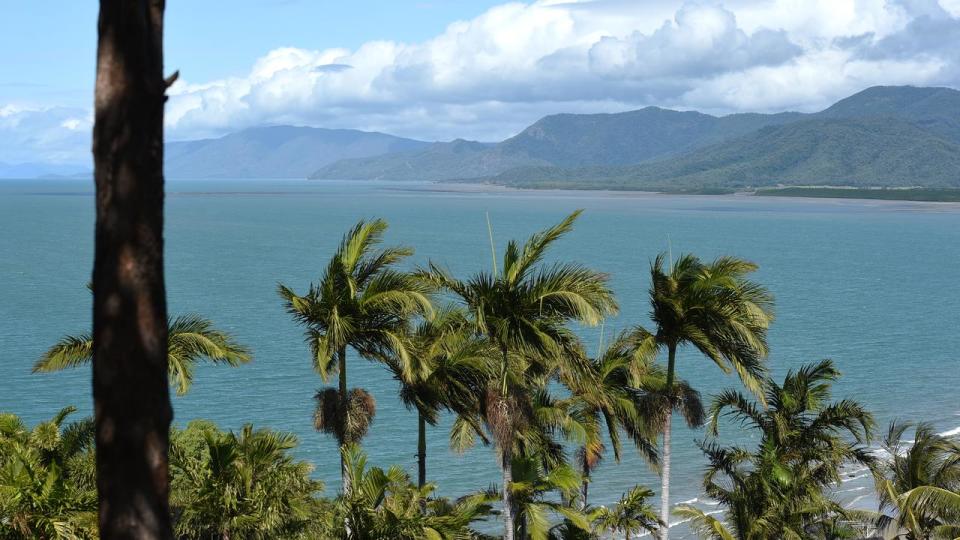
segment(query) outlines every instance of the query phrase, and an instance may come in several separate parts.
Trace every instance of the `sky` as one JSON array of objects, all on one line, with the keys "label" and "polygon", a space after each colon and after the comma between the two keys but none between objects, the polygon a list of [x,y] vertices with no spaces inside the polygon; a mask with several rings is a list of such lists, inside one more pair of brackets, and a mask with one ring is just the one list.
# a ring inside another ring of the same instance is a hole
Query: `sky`
[{"label": "sky", "polygon": [[[426,140],[471,139],[495,142],[512,135],[546,114],[616,112],[652,105],[720,114],[739,112],[814,111],[872,85],[960,86],[960,0],[544,0],[513,2],[488,0],[167,0],[165,27],[165,70],[180,70],[180,80],[170,89],[165,121],[168,141],[215,137],[252,126],[286,124],[379,131]],[[0,162],[88,165],[95,66],[97,1],[89,0],[0,0]]]}]

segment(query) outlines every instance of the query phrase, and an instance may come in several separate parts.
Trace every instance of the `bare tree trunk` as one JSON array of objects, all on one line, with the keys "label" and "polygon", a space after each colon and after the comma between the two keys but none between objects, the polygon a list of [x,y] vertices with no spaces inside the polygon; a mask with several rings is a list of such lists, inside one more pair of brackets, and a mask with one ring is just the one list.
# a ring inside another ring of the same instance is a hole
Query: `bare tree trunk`
[{"label": "bare tree trunk", "polygon": [[509,487],[512,482],[512,450],[508,444],[502,444],[503,448],[500,448],[501,457],[502,479],[502,496],[504,527],[504,535],[503,540],[514,540],[515,536],[515,519],[513,498],[510,492]]},{"label": "bare tree trunk", "polygon": [[661,478],[661,519],[664,524],[660,529],[659,538],[662,540],[667,540],[669,535],[670,502],[669,501],[671,454],[672,410],[668,412],[663,434],[663,444]]},{"label": "bare tree trunk", "polygon": [[163,0],[100,0],[93,142],[97,210],[93,280],[94,298],[94,320],[93,391],[96,427],[96,452],[100,534],[102,539],[172,539],[168,498],[168,460],[169,426],[172,418],[167,371],[167,321],[163,267],[163,125],[164,89],[162,44]]},{"label": "bare tree trunk", "polygon": [[581,494],[582,498],[581,505],[581,510],[586,510],[588,503],[589,481],[590,481],[591,469],[587,459],[587,448],[583,446],[582,468],[582,479]]},{"label": "bare tree trunk", "polygon": [[673,410],[673,386],[675,375],[676,345],[668,345],[668,369],[665,389],[668,408],[663,433],[663,442],[661,478],[661,519],[664,525],[660,527],[659,539],[668,540],[669,532],[670,504],[669,500],[671,461],[671,445]]},{"label": "bare tree trunk", "polygon": [[[339,430],[341,433],[341,445],[345,444],[346,420],[349,404],[347,385],[346,360],[346,348],[341,348],[338,352],[338,365],[339,417],[336,421],[340,423]],[[341,469],[342,491],[344,495],[348,495],[351,489],[349,475],[347,469],[347,463],[341,451]]]},{"label": "bare tree trunk", "polygon": [[418,409],[418,450],[417,454],[418,462],[418,487],[422,489],[426,483],[426,420],[423,414]]}]

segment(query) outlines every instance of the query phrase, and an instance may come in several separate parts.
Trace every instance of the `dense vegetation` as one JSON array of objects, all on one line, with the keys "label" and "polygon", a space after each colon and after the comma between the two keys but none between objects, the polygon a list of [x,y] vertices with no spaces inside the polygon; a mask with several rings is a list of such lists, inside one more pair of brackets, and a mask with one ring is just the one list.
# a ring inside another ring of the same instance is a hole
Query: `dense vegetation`
[{"label": "dense vegetation", "polygon": [[939,189],[931,188],[883,189],[871,189],[816,187],[792,187],[790,188],[769,188],[757,190],[754,194],[760,196],[808,197],[825,198],[845,198],[936,202],[960,202],[960,189],[954,188]]},{"label": "dense vegetation", "polygon": [[[333,436],[340,446],[342,489],[329,493],[312,477],[313,465],[294,458],[295,436],[249,425],[230,433],[200,419],[170,434],[171,516],[178,539],[443,539],[490,538],[491,522],[502,522],[502,538],[548,540],[632,537],[649,531],[666,539],[669,516],[690,519],[700,537],[729,540],[854,538],[874,534],[904,539],[953,538],[960,534],[960,443],[936,434],[929,425],[894,423],[882,442],[884,453],[869,449],[875,430],[873,416],[854,400],[832,398],[831,387],[841,372],[828,360],[793,369],[779,382],[768,374],[766,333],[773,320],[771,293],[749,278],[757,266],[729,256],[706,262],[692,255],[659,257],[651,264],[650,307],[654,327],[627,327],[591,356],[572,329],[574,325],[598,325],[618,309],[606,275],[571,261],[544,262],[552,245],[573,228],[577,213],[522,242],[511,241],[489,269],[458,278],[436,262],[409,273],[399,266],[412,249],[381,246],[388,225],[380,220],[362,221],[347,233],[317,280],[301,293],[281,284],[280,297],[294,321],[304,329],[310,361],[323,381],[336,376],[338,385],[317,391],[315,429]],[[97,537],[93,422],[68,422],[69,408],[30,429],[14,414],[0,414],[0,539],[84,539]],[[654,490],[637,485],[610,507],[590,505],[590,477],[603,460],[637,451],[663,478],[660,494],[668,494],[671,421],[675,412],[690,426],[708,425],[701,447],[709,463],[702,482],[706,495],[718,502],[720,515],[663,500],[660,513],[651,506]],[[367,390],[347,385],[350,364],[362,360],[380,364],[396,379],[399,396],[419,422],[417,479],[396,467],[369,467],[361,443],[374,424],[375,402]],[[502,481],[452,501],[435,495],[437,486],[429,481],[425,432],[444,413],[454,415],[450,446],[464,453],[481,443],[497,453]],[[169,370],[172,383],[186,393],[197,360],[239,365],[249,360],[247,349],[200,317],[183,317],[170,322]],[[735,373],[745,390],[723,390],[704,405],[700,394],[681,378],[676,351],[688,345],[724,372]],[[879,505],[875,512],[845,509],[832,495],[845,467],[866,466],[873,472]],[[89,360],[89,338],[65,337],[36,364],[40,372],[75,366]],[[755,432],[748,447],[724,443],[721,432],[739,427]]]},{"label": "dense vegetation", "polygon": [[427,149],[336,162],[313,173],[313,178],[416,180],[472,180],[528,188],[617,189],[665,191],[688,191],[784,185],[803,185],[960,187],[960,92],[945,88],[873,87],[849,97],[818,113],[744,114],[716,117],[696,112],[671,111],[653,107],[616,114],[575,115],[565,114],[545,117],[512,138],[490,146],[462,141],[436,144]]}]

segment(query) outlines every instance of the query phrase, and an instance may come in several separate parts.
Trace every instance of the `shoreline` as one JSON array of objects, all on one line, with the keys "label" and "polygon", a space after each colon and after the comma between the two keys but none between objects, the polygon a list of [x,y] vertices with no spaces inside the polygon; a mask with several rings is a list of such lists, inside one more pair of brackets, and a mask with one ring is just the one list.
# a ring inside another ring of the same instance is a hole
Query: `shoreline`
[{"label": "shoreline", "polygon": [[[889,198],[819,196],[812,194],[759,194],[755,191],[739,191],[728,193],[706,193],[636,190],[516,187],[478,182],[474,183],[462,182],[426,181],[424,182],[408,182],[406,184],[429,185],[430,189],[416,189],[399,186],[388,188],[392,190],[406,192],[424,192],[458,194],[498,194],[502,193],[564,195],[580,197],[589,196],[599,196],[603,198],[650,198],[665,197],[702,198],[708,200],[732,200],[743,201],[747,200],[760,201],[767,199],[780,200],[794,200],[800,202],[831,202],[837,204],[859,204],[868,203],[880,206],[908,205],[912,207],[953,208],[960,208],[960,201],[947,201]],[[892,188],[885,191],[905,191],[912,188]],[[838,188],[853,191],[868,191],[858,188]],[[382,182],[369,180],[354,180],[358,182]],[[798,188],[802,189],[821,189],[819,188]]]}]

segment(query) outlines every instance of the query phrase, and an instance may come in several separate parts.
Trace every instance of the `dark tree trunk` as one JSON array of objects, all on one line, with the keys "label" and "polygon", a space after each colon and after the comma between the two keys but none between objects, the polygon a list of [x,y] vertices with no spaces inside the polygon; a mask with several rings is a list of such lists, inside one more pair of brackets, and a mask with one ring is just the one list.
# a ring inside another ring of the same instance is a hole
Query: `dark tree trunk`
[{"label": "dark tree trunk", "polygon": [[586,510],[588,503],[589,485],[591,470],[587,457],[587,448],[583,446],[582,473],[581,495],[582,499],[581,504],[581,509]]},{"label": "dark tree trunk", "polygon": [[94,354],[93,391],[96,426],[96,452],[100,534],[103,539],[172,539],[168,499],[168,458],[169,428],[172,417],[167,378],[167,319],[163,270],[163,112],[166,83],[163,78],[162,43],[163,0],[101,0],[100,5],[93,143],[97,211],[93,281],[94,295]]},{"label": "dark tree trunk", "polygon": [[418,450],[417,454],[418,462],[418,487],[422,489],[426,483],[426,420],[423,414],[418,411]]}]

